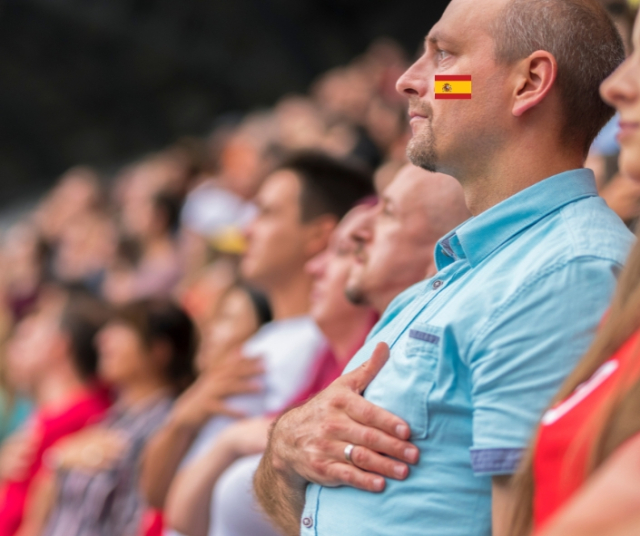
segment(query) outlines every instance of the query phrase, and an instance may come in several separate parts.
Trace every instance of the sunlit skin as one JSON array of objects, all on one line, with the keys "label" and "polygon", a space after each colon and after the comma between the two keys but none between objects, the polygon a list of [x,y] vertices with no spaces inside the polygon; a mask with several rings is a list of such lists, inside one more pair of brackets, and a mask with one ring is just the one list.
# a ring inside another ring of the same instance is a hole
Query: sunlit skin
[{"label": "sunlit skin", "polygon": [[640,24],[636,21],[632,36],[634,51],[618,69],[604,81],[601,87],[601,94],[604,100],[616,108],[620,115],[620,130],[618,137],[621,149],[619,160],[620,171],[625,175],[640,182]]}]

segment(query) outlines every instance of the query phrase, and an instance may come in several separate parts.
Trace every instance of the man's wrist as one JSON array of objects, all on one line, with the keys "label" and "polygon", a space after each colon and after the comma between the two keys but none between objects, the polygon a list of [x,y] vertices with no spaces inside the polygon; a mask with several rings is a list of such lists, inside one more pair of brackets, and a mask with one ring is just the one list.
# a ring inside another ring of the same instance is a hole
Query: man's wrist
[{"label": "man's wrist", "polygon": [[272,427],[269,444],[265,454],[269,459],[270,464],[274,472],[277,473],[291,488],[302,490],[306,488],[308,481],[296,472],[293,466],[293,461],[286,455],[290,451],[286,435],[282,433],[279,426],[280,422],[276,422]]}]

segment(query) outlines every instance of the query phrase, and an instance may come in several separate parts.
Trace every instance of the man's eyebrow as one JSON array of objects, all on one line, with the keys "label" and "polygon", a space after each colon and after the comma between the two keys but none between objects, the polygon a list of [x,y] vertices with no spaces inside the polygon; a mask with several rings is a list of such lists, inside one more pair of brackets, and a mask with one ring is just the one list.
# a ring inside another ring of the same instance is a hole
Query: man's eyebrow
[{"label": "man's eyebrow", "polygon": [[451,43],[447,36],[438,31],[435,32],[431,33],[425,37],[425,47],[429,43],[433,45],[437,45],[437,44],[442,42]]}]

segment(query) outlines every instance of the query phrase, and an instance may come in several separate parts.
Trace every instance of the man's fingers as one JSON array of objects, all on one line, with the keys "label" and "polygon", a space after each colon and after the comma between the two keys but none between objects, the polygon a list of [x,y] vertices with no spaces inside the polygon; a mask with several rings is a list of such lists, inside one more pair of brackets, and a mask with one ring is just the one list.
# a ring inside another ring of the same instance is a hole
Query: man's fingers
[{"label": "man's fingers", "polygon": [[345,411],[350,418],[365,426],[381,430],[392,436],[396,437],[402,440],[409,440],[411,432],[408,424],[402,419],[390,412],[368,401],[360,396],[349,395],[344,403],[344,407]]},{"label": "man's fingers", "polygon": [[333,486],[346,485],[370,492],[380,492],[384,490],[385,484],[384,478],[378,475],[366,472],[350,464],[346,463],[337,462],[330,465],[327,470],[327,476],[330,481],[334,483]]},{"label": "man's fingers", "polygon": [[399,462],[379,454],[363,446],[356,445],[351,452],[351,458],[353,465],[361,469],[370,473],[374,473],[398,480],[403,480],[409,475],[409,468],[407,464]]},{"label": "man's fingers", "polygon": [[360,395],[376,376],[387,361],[389,356],[389,349],[386,343],[379,343],[368,361],[355,370],[346,375],[350,387]]},{"label": "man's fingers", "polygon": [[360,445],[373,451],[389,456],[407,463],[413,464],[417,463],[419,456],[419,449],[414,445],[406,441],[401,440],[378,429],[353,423],[347,428],[337,434],[340,439],[355,445]]}]

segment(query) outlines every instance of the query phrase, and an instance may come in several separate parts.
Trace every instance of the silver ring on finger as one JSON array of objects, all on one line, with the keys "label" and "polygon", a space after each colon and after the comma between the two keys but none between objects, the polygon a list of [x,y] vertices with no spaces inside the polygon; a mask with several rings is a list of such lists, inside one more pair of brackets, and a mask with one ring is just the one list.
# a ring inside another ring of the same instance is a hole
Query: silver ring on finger
[{"label": "silver ring on finger", "polygon": [[351,464],[355,464],[354,463],[351,456],[352,456],[353,449],[356,447],[352,444],[348,444],[344,449],[344,456],[347,462]]}]

